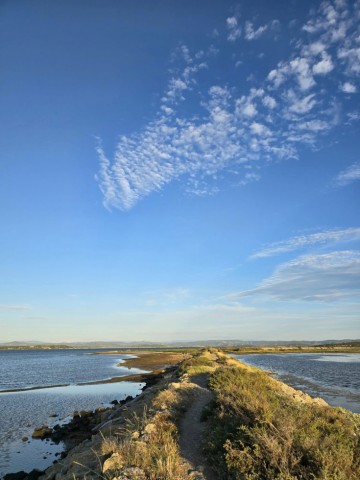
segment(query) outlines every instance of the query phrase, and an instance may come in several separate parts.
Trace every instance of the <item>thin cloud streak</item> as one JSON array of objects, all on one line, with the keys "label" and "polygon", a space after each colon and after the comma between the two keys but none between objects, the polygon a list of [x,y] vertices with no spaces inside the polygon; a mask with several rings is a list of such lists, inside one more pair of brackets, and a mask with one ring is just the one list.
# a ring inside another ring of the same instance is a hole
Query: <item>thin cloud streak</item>
[{"label": "thin cloud streak", "polygon": [[335,180],[336,185],[341,187],[346,186],[358,180],[360,180],[360,163],[355,163],[343,171],[339,173]]},{"label": "thin cloud streak", "polygon": [[315,245],[322,245],[356,241],[360,240],[360,228],[350,228],[342,230],[330,230],[306,235],[296,236],[284,241],[277,242],[270,245],[250,256],[251,259],[269,257],[283,253],[289,252]]}]

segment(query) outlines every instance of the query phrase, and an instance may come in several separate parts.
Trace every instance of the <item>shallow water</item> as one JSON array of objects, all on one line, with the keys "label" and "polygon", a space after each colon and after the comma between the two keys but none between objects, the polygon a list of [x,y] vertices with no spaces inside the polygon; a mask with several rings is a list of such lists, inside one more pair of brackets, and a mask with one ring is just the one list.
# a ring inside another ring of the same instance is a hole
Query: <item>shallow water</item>
[{"label": "shallow water", "polygon": [[9,351],[5,350],[0,352],[0,390],[31,388],[32,387],[71,384],[75,384],[104,379],[127,374],[128,368],[120,368],[116,365],[130,355],[92,355],[97,350],[39,350]]},{"label": "shallow water", "polygon": [[[34,468],[43,469],[52,464],[63,449],[63,444],[55,445],[50,441],[32,440],[31,435],[35,427],[45,424],[52,426],[61,421],[70,420],[74,410],[92,410],[101,406],[110,406],[110,402],[115,399],[119,401],[130,395],[135,396],[141,393],[142,384],[134,382],[111,383],[96,385],[76,385],[76,383],[105,379],[116,376],[122,376],[138,372],[141,370],[115,366],[128,355],[88,355],[94,351],[64,351],[12,351],[0,352],[0,389],[18,388],[71,383],[70,386],[6,393],[0,392],[0,479],[7,473],[21,470],[30,471]],[[22,437],[28,437],[28,441],[22,441]]]},{"label": "shallow water", "polygon": [[245,363],[271,372],[274,377],[279,379],[295,388],[303,391],[314,397],[321,397],[331,405],[346,408],[356,413],[360,413],[360,354],[264,354],[232,355],[236,358]]}]

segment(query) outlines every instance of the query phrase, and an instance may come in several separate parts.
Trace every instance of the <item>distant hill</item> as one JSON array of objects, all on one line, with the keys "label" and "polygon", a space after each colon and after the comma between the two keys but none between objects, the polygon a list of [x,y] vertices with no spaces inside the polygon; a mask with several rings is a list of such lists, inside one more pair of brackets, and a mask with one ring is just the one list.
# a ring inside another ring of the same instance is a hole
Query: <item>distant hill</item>
[{"label": "distant hill", "polygon": [[113,341],[72,342],[66,343],[59,343],[35,341],[17,341],[2,343],[0,341],[0,348],[16,349],[21,348],[47,349],[64,348],[68,348],[72,349],[77,348],[164,348],[187,347],[217,347],[221,348],[236,347],[255,347],[278,346],[324,346],[328,345],[351,346],[360,346],[360,339],[323,340],[321,341],[298,341],[294,340],[290,341],[262,341],[228,340],[219,340],[216,339],[212,340],[179,341],[162,343],[158,342],[135,341],[131,342]]}]

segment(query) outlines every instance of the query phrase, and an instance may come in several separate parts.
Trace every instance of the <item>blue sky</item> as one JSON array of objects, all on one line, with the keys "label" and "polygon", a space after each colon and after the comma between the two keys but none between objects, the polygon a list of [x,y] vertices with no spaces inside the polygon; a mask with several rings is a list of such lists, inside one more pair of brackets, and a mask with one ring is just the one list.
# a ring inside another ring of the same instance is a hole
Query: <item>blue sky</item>
[{"label": "blue sky", "polygon": [[343,0],[307,1],[153,0],[70,0],[14,0],[0,2],[1,109],[0,244],[0,341],[25,340],[68,341],[81,340],[194,340],[201,339],[290,340],[359,338],[360,242],[359,194],[360,178],[360,84],[360,2]]}]

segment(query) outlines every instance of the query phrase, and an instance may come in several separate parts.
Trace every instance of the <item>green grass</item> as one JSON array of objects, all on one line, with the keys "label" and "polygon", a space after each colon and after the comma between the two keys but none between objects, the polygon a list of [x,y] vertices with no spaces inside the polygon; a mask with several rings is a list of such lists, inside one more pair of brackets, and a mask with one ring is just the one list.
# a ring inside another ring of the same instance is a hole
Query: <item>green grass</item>
[{"label": "green grass", "polygon": [[181,363],[179,369],[179,374],[181,375],[185,374],[194,375],[199,373],[203,373],[213,369],[213,363],[209,357],[200,352],[195,354]]},{"label": "green grass", "polygon": [[272,379],[263,372],[242,369],[228,366],[217,369],[210,378],[210,386],[216,394],[216,399],[210,419],[210,426],[206,449],[209,458],[217,472],[218,479],[245,480],[360,480],[360,463],[359,416],[343,410],[330,407],[321,407],[314,404],[300,404],[278,391]]}]

